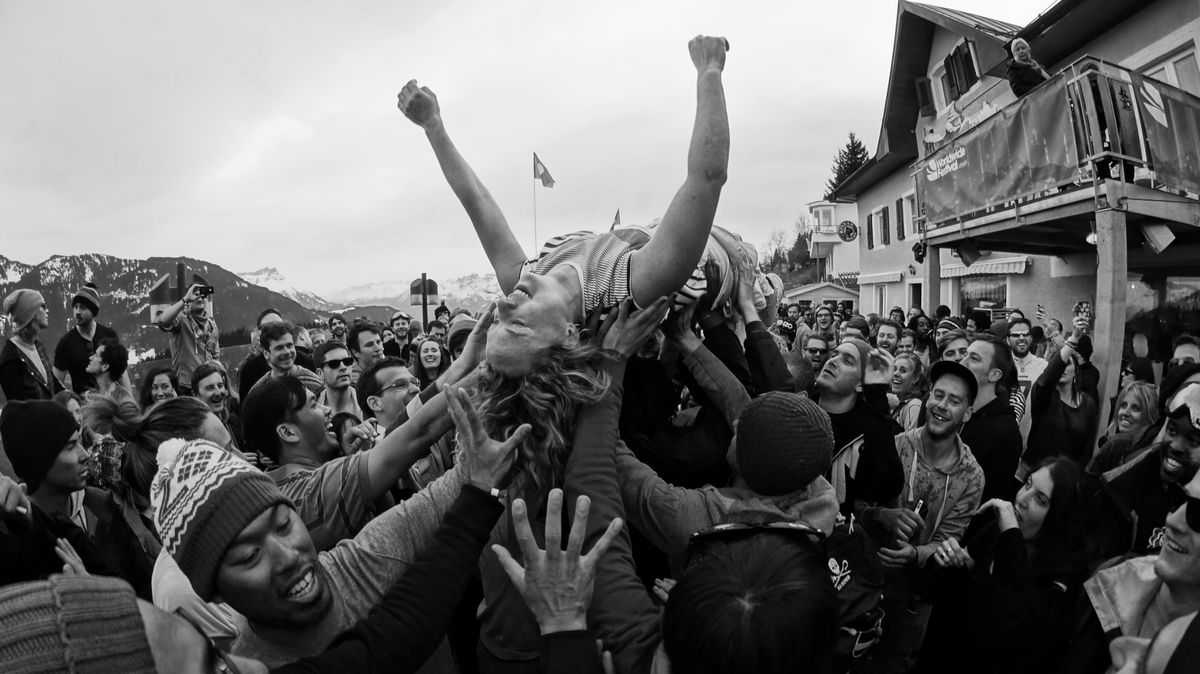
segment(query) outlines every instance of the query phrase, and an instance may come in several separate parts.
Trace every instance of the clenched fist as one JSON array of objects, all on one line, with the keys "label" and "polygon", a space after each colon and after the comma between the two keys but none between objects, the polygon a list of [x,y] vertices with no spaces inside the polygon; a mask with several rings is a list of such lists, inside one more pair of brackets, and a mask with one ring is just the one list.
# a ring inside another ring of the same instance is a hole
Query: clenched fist
[{"label": "clenched fist", "polygon": [[693,63],[700,73],[712,69],[722,72],[725,62],[726,54],[729,50],[729,41],[722,37],[714,37],[699,35],[688,42],[689,52]]},{"label": "clenched fist", "polygon": [[416,80],[410,80],[399,93],[397,106],[412,122],[425,129],[433,128],[441,123],[440,108],[436,95],[427,87],[418,86]]}]

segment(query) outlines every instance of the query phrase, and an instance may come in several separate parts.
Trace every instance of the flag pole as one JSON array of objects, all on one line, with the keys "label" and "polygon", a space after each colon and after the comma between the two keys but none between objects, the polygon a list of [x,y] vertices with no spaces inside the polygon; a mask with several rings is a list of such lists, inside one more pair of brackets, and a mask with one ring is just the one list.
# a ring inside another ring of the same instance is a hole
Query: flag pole
[{"label": "flag pole", "polygon": [[537,232],[537,208],[536,204],[537,184],[538,180],[535,176],[532,187],[533,191],[533,249],[532,247],[533,258],[537,258],[540,247]]}]

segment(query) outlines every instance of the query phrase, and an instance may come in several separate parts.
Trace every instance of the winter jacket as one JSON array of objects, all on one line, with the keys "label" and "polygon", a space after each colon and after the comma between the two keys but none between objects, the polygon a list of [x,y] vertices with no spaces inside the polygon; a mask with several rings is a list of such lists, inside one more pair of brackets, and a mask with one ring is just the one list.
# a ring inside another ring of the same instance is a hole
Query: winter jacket
[{"label": "winter jacket", "polygon": [[10,338],[0,350],[0,386],[7,400],[49,400],[64,388],[54,374],[51,363],[41,342],[35,341],[36,350],[41,360],[45,373],[45,377],[29,362],[28,357]]},{"label": "winter jacket", "polygon": [[904,470],[897,455],[894,438],[898,428],[890,416],[886,397],[888,386],[883,384],[864,386],[863,394],[853,408],[847,412],[829,414],[834,434],[835,452],[830,481],[834,486],[841,511],[848,515],[864,505],[888,505],[900,494],[904,479]]},{"label": "winter jacket", "polygon": [[691,534],[722,523],[741,522],[802,521],[827,533],[831,533],[837,514],[837,504],[833,488],[825,478],[819,477],[801,490],[782,497],[770,497],[759,495],[748,489],[733,487],[721,489],[711,486],[695,489],[674,486],[660,478],[652,469],[641,462],[623,445],[618,445],[616,459],[617,475],[629,523],[667,555],[674,569],[681,568]]},{"label": "winter jacket", "polygon": [[993,517],[974,517],[961,543],[975,561],[974,568],[936,568],[923,596],[933,604],[933,610],[914,674],[945,674],[969,671],[984,674],[1006,674],[1012,672],[1034,674],[1054,672],[1062,659],[1069,635],[1070,621],[1080,595],[1083,578],[1079,576],[1039,577],[1018,528],[1000,532]]},{"label": "winter jacket", "polygon": [[1017,421],[1007,396],[999,396],[987,404],[975,410],[960,432],[961,439],[970,449],[985,474],[985,484],[981,501],[985,502],[992,498],[1013,499],[1018,485],[1015,476],[1023,448]]}]

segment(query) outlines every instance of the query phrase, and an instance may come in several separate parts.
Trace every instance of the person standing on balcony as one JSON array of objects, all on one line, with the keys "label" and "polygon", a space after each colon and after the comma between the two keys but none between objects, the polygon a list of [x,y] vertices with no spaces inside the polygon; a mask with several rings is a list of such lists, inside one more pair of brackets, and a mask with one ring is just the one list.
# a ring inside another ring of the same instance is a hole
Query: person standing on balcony
[{"label": "person standing on balcony", "polygon": [[1050,79],[1050,75],[1045,68],[1033,59],[1031,49],[1027,41],[1017,37],[1009,45],[1009,50],[1012,57],[1009,63],[1007,76],[1011,88],[1016,97],[1022,97],[1042,83]]}]

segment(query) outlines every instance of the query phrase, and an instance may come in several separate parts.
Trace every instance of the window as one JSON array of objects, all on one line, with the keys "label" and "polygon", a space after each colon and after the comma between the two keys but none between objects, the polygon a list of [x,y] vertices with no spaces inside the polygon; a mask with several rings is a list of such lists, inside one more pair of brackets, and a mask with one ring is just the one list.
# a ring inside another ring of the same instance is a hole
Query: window
[{"label": "window", "polygon": [[1145,70],[1144,74],[1148,76],[1184,90],[1194,95],[1200,96],[1200,67],[1198,63],[1195,47],[1191,46],[1170,56]]},{"label": "window", "polygon": [[907,230],[909,234],[918,234],[921,230],[918,229],[918,217],[915,199],[915,193],[911,192],[902,197],[902,201],[904,205],[904,213],[906,214],[907,226]]},{"label": "window", "polygon": [[966,276],[960,278],[960,305],[963,315],[973,309],[978,309],[989,311],[1007,307],[1007,275],[1001,274],[986,274],[988,275]]},{"label": "window", "polygon": [[874,213],[868,214],[865,227],[866,233],[867,249],[874,249],[873,217]]},{"label": "window", "polygon": [[898,241],[904,241],[906,234],[904,220],[905,222],[905,216],[909,211],[905,210],[904,199],[903,197],[896,200],[895,204],[896,218],[896,233]]},{"label": "window", "polygon": [[879,223],[881,246],[885,246],[890,243],[891,233],[889,223],[889,209],[885,206],[877,210]]},{"label": "window", "polygon": [[876,311],[881,314],[886,313],[886,285],[880,284],[875,286],[875,303]]},{"label": "window", "polygon": [[821,233],[834,233],[833,212],[833,208],[821,207],[813,210],[815,229]]},{"label": "window", "polygon": [[980,80],[973,46],[970,41],[964,39],[955,46],[931,75],[933,96],[938,110],[943,110],[966,93]]}]

